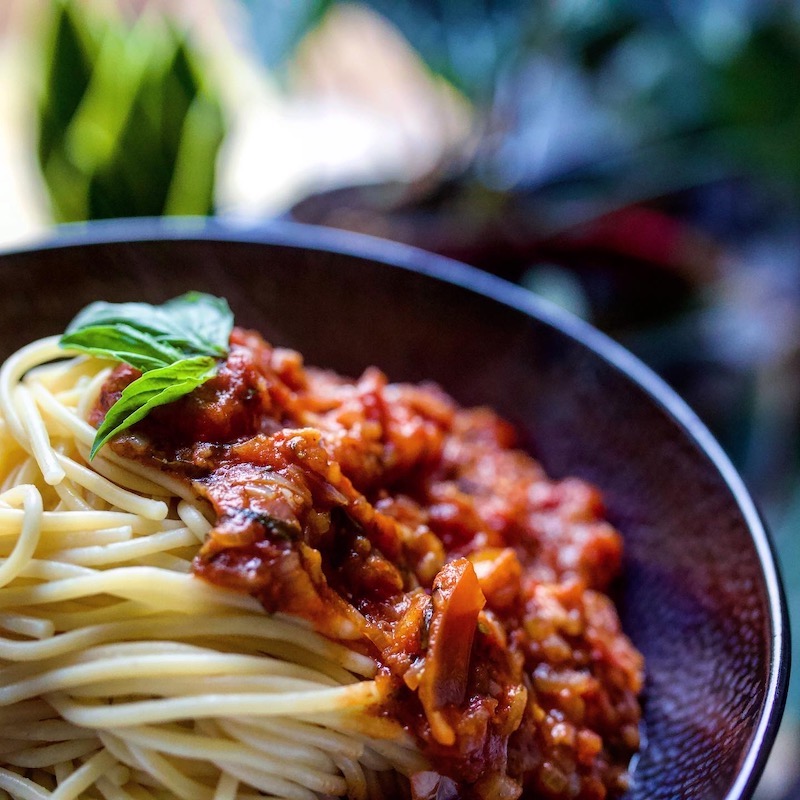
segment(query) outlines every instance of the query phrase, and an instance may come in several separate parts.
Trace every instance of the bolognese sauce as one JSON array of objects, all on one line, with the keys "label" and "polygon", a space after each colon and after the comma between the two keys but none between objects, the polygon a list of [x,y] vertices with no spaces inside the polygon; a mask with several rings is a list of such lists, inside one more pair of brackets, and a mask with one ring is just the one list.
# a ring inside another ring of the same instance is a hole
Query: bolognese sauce
[{"label": "bolognese sauce", "polygon": [[[378,665],[383,700],[377,713],[400,723],[415,739],[431,767],[410,777],[407,794],[415,800],[553,798],[592,800],[618,796],[627,788],[627,765],[638,746],[643,659],[622,631],[616,610],[606,592],[621,567],[622,540],[606,519],[598,490],[578,479],[550,480],[536,461],[518,448],[515,430],[487,408],[463,409],[434,385],[391,384],[379,370],[371,367],[356,381],[304,365],[298,352],[269,346],[258,334],[235,328],[229,354],[215,377],[179,401],[162,407],[111,441],[113,451],[180,477],[212,506],[216,522],[192,567],[201,579],[255,596],[268,612],[283,612],[308,620],[318,631],[372,657]],[[96,426],[139,371],[121,364],[106,381],[90,419]]]}]

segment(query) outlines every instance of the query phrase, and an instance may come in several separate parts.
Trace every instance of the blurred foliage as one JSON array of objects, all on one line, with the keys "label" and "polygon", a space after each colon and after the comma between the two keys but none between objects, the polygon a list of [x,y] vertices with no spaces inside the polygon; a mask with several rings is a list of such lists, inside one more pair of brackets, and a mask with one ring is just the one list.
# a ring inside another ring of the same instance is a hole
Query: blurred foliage
[{"label": "blurred foliage", "polygon": [[260,0],[243,0],[253,20],[253,29],[255,33],[255,42],[261,57],[268,67],[279,70],[291,56],[297,46],[306,34],[320,23],[332,5],[332,0],[268,0],[264,3]]},{"label": "blurred foliage", "polygon": [[[795,0],[552,0],[545,2],[510,0],[364,0],[358,4],[376,11],[397,27],[431,69],[448,80],[476,104],[486,141],[478,157],[487,180],[511,184],[549,181],[566,173],[607,196],[610,187],[629,196],[654,194],[736,173],[760,175],[770,180],[800,185],[800,17]],[[318,26],[332,8],[346,0],[244,0],[251,13],[258,47],[266,63],[274,68],[286,63],[305,34]],[[543,155],[541,141],[550,141]],[[599,169],[604,180],[596,184]]]},{"label": "blurred foliage", "polygon": [[134,22],[92,12],[91,4],[68,0],[53,1],[45,54],[43,89],[39,109],[39,159],[56,219],[63,222],[102,218],[167,214],[202,215],[212,211],[215,159],[225,130],[219,103],[209,90],[186,35],[161,17],[143,14]]},{"label": "blurred foliage", "polygon": [[[441,75],[469,97],[478,98],[490,96],[499,71],[508,55],[519,51],[524,42],[530,16],[530,4],[516,0],[482,0],[478,2],[464,2],[460,0],[438,0],[419,2],[396,2],[392,0],[371,0],[364,4],[380,14],[399,29],[432,70]],[[283,65],[307,32],[316,27],[340,0],[244,0],[254,20],[259,50],[265,62],[273,68]]]}]

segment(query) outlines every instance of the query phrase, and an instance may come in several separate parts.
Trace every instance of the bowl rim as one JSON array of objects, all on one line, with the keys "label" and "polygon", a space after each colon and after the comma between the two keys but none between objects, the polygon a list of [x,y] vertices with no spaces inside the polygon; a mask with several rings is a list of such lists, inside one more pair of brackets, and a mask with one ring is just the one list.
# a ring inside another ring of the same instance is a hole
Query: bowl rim
[{"label": "bowl rim", "polygon": [[373,236],[282,219],[275,219],[254,223],[202,217],[145,217],[104,220],[55,226],[42,235],[23,244],[0,250],[0,268],[6,257],[56,249],[150,241],[208,241],[285,246],[332,253],[373,261],[450,283],[493,299],[541,321],[583,345],[643,390],[671,418],[712,463],[730,491],[752,536],[768,597],[770,629],[769,680],[758,723],[734,781],[723,800],[747,800],[755,790],[775,740],[786,701],[791,656],[787,604],[772,542],[763,520],[740,475],[713,435],[690,407],[663,379],[625,348],[584,320],[516,285],[464,263],[414,247]]}]

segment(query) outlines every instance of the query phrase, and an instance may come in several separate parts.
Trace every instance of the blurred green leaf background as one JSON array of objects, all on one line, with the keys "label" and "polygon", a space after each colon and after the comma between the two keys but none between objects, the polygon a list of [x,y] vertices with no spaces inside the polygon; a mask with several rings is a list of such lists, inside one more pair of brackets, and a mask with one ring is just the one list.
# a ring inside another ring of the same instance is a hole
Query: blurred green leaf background
[{"label": "blurred green leaf background", "polygon": [[40,102],[38,156],[57,222],[131,216],[196,215],[212,214],[216,156],[225,133],[220,104],[210,89],[186,34],[163,17],[146,13],[133,23],[115,15],[87,12],[89,6],[73,0],[54,0],[45,41],[44,85]]}]

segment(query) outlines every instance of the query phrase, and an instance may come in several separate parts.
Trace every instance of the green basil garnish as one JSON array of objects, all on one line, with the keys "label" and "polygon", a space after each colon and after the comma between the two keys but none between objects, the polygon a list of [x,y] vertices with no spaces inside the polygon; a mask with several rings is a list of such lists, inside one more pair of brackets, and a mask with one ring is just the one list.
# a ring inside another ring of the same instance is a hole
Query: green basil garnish
[{"label": "green basil garnish", "polygon": [[80,312],[70,324],[59,342],[63,348],[127,363],[144,373],[126,388],[107,414],[97,433],[90,454],[91,459],[109,438],[144,418],[155,407],[173,402],[201,385],[217,372],[218,360],[227,356],[233,321],[232,312],[224,299],[196,292],[191,292],[157,306],[141,303],[92,303]]},{"label": "green basil garnish", "polygon": [[67,336],[90,327],[127,325],[150,337],[150,341],[174,347],[185,357],[200,355],[223,357],[227,354],[230,334],[233,326],[233,316],[226,300],[197,292],[190,292],[157,306],[138,302],[117,304],[102,302],[92,303],[80,312],[65,330]]},{"label": "green basil garnish", "polygon": [[201,385],[216,373],[217,363],[213,358],[202,356],[179,361],[173,364],[146,372],[126,387],[119,398],[109,410],[102,424],[98,429],[90,454],[91,459],[108,439],[144,418],[153,408],[173,402]]}]

